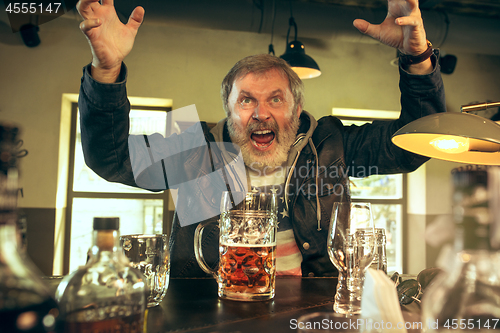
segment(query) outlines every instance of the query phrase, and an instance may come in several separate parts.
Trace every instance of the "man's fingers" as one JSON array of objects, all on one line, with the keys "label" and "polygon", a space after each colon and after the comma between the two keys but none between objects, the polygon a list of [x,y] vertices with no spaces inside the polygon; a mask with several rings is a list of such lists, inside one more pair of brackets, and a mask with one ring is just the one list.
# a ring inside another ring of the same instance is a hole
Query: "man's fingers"
[{"label": "man's fingers", "polygon": [[83,13],[89,10],[90,7],[92,3],[99,2],[99,0],[79,0],[77,4],[76,3],[76,7],[79,13],[83,16]]},{"label": "man's fingers", "polygon": [[140,6],[137,6],[133,11],[130,16],[128,21],[127,26],[130,26],[137,30],[141,24],[143,20],[145,12],[144,8]]},{"label": "man's fingers", "polygon": [[353,25],[362,33],[370,36],[374,38],[378,36],[380,28],[378,25],[374,25],[364,20],[360,19],[356,19],[355,21],[354,19]]},{"label": "man's fingers", "polygon": [[368,28],[369,24],[367,21],[361,19],[357,19],[353,21],[354,28],[355,26],[360,32],[364,34]]},{"label": "man's fingers", "polygon": [[101,25],[102,23],[100,19],[89,19],[91,20],[86,20],[80,23],[80,29],[83,33],[87,34],[88,31]]},{"label": "man's fingers", "polygon": [[112,0],[102,0],[102,5],[107,5],[112,6],[114,5],[114,1]]},{"label": "man's fingers", "polygon": [[407,0],[407,1],[409,5],[411,10],[415,10],[413,9],[418,8],[418,0]]},{"label": "man's fingers", "polygon": [[416,18],[412,16],[407,16],[405,17],[400,17],[395,20],[395,22],[397,25],[404,26],[416,26],[420,25],[421,21]]}]

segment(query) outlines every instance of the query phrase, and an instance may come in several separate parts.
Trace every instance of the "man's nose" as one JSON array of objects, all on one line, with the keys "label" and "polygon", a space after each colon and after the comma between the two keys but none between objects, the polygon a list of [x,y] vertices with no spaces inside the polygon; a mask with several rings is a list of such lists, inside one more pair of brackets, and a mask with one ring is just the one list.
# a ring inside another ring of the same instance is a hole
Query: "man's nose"
[{"label": "man's nose", "polygon": [[254,110],[252,118],[259,121],[265,121],[271,118],[271,114],[269,109],[267,105],[264,104],[266,103],[259,103],[259,104]]}]

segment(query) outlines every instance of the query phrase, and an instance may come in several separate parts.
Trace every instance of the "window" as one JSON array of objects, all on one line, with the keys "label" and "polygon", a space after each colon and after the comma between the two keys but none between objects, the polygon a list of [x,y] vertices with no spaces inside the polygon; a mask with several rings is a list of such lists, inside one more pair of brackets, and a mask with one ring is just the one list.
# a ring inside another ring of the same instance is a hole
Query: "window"
[{"label": "window", "polygon": [[[79,119],[77,103],[72,103],[70,145],[67,199],[64,266],[64,273],[73,271],[86,262],[88,251],[92,243],[93,217],[106,216],[120,217],[120,234],[152,234],[169,233],[173,213],[169,208],[170,196],[169,191],[156,193],[116,183],[108,182],[97,175],[85,164],[82,150]],[[169,112],[171,108],[167,106],[141,106],[132,104],[132,109],[130,113],[130,134],[151,134],[157,132],[167,136],[171,131],[172,122]],[[170,209],[174,210],[171,203]]]},{"label": "window", "polygon": [[[352,201],[365,202],[370,202],[372,205],[372,211],[376,228],[384,228],[386,233],[387,243],[386,247],[388,266],[388,272],[403,272],[403,230],[405,225],[406,213],[406,175],[402,174],[396,174],[394,175],[374,175],[364,178],[350,178],[350,186]],[[333,108],[332,114],[340,119],[344,125],[361,125],[372,121],[376,119],[395,119],[399,117],[399,111],[360,110],[356,109],[345,109]]]}]

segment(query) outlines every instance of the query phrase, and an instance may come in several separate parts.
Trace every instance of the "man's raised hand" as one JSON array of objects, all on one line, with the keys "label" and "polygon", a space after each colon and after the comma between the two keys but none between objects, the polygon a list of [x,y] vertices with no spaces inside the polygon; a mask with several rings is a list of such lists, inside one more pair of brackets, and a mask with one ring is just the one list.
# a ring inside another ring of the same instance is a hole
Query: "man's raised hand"
[{"label": "man's raised hand", "polygon": [[406,54],[418,55],[427,49],[426,34],[424,29],[422,17],[418,5],[418,0],[388,0],[388,13],[385,19],[381,24],[375,25],[359,18],[353,22],[354,26],[361,32],[370,36],[389,46],[397,48],[402,52]]},{"label": "man's raised hand", "polygon": [[[420,10],[418,6],[418,0],[388,0],[388,13],[385,19],[381,24],[375,25],[361,19],[357,19],[352,23],[359,31],[372,37],[389,46],[397,48],[404,54],[419,55],[426,51],[428,47],[426,37],[426,33],[424,28]],[[422,74],[429,73],[432,69],[432,64],[429,58],[421,63],[412,65],[407,69],[414,74]]]},{"label": "man's raised hand", "polygon": [[134,9],[129,18],[127,24],[121,23],[117,15],[113,4],[113,0],[102,0],[102,4],[97,0],[80,0],[76,6],[78,11],[84,20],[80,25],[80,29],[85,34],[90,45],[93,58],[92,61],[92,76],[97,80],[103,82],[115,82],[120,70],[122,61],[130,52],[134,43],[135,37],[144,17],[144,9],[139,6]]}]

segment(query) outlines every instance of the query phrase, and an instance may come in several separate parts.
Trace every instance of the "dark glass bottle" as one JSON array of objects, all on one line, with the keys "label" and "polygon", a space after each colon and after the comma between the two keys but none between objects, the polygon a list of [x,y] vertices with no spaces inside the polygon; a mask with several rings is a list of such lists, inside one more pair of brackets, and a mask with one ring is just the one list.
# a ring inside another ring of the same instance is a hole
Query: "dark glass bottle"
[{"label": "dark glass bottle", "polygon": [[40,277],[42,275],[36,267],[26,256],[20,245],[20,235],[17,229],[17,208],[18,174],[16,159],[16,148],[18,129],[12,126],[0,125],[0,329],[1,333],[22,332],[44,333],[51,332],[60,332],[60,316],[57,304],[52,296],[49,288],[43,282]]},{"label": "dark glass bottle", "polygon": [[450,330],[464,330],[477,332],[495,329],[500,329],[499,317],[500,313],[500,254],[498,240],[500,234],[497,211],[500,204],[500,169],[496,167],[484,168],[470,167],[453,173],[454,192],[453,197],[453,214],[456,225],[455,244],[455,258],[450,270],[436,278],[436,282],[430,285],[423,298],[422,309],[423,322],[426,332],[450,332]]},{"label": "dark glass bottle", "polygon": [[65,332],[77,333],[82,332],[102,333],[107,332],[143,332],[147,290],[145,277],[140,271],[130,266],[130,262],[125,256],[119,242],[119,218],[94,218],[93,227],[93,241],[92,252],[86,265],[76,270],[61,281],[56,292],[56,297],[65,320]]}]

